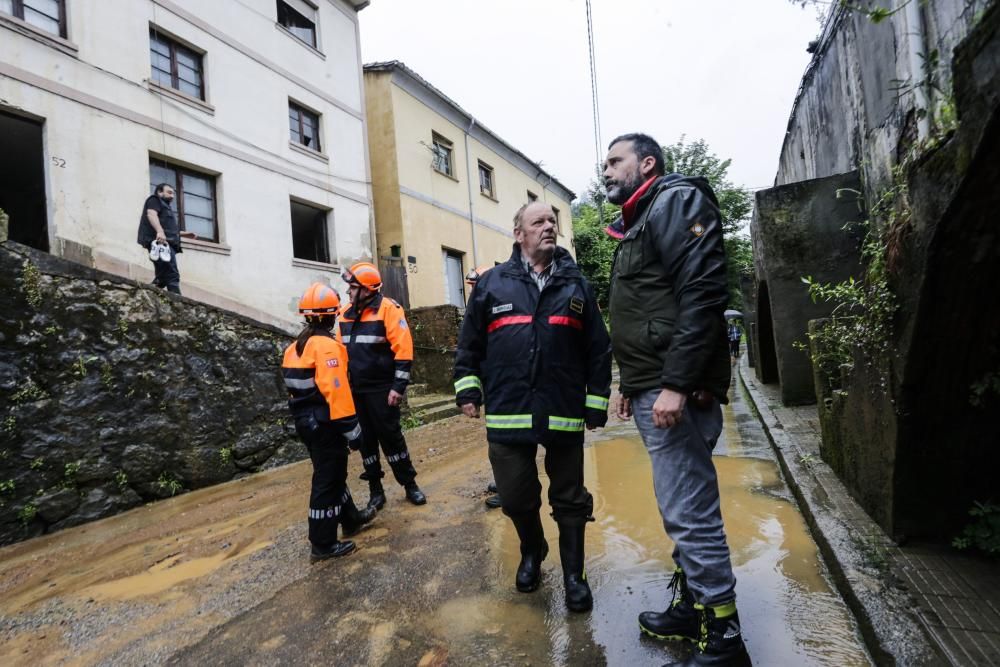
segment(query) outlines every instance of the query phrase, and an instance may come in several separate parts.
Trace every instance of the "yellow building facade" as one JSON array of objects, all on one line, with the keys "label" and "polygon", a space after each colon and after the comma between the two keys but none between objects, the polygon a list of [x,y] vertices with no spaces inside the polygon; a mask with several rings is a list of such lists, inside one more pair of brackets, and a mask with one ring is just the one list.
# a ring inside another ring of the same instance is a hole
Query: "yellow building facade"
[{"label": "yellow building facade", "polygon": [[378,261],[383,273],[386,293],[412,308],[450,303],[463,307],[469,292],[463,277],[472,268],[504,262],[509,258],[513,241],[513,213],[532,198],[553,205],[559,220],[558,244],[573,252],[570,204],[576,195],[522,153],[485,127],[461,107],[399,61],[365,65],[364,76]]}]

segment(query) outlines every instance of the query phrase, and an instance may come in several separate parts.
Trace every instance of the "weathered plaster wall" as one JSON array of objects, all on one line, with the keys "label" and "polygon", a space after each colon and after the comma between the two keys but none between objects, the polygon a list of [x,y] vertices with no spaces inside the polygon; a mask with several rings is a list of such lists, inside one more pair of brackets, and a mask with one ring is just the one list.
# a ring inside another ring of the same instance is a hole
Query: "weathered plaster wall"
[{"label": "weathered plaster wall", "polygon": [[280,352],[289,340],[281,331],[247,319],[9,242],[0,245],[0,545],[107,516],[142,503],[306,457],[306,452],[286,422],[286,400],[280,377]]}]

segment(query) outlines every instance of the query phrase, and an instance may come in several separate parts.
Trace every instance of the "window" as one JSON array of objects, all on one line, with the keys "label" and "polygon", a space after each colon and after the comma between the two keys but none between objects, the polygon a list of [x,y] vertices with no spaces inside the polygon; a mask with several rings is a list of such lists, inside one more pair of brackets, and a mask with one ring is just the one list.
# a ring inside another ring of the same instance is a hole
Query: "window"
[{"label": "window", "polygon": [[8,14],[23,20],[27,23],[44,31],[65,38],[66,34],[66,23],[65,0],[0,0],[0,13]]},{"label": "window", "polygon": [[327,223],[328,211],[293,200],[290,205],[292,230],[293,254],[294,258],[330,264],[329,241],[327,231]]},{"label": "window", "polygon": [[478,165],[480,185],[480,189],[482,194],[492,199],[496,199],[494,184],[494,168],[479,160]]},{"label": "window", "polygon": [[316,29],[316,9],[302,0],[277,0],[277,22],[298,39],[313,48],[317,48]]},{"label": "window", "polygon": [[194,171],[171,164],[164,161],[150,159],[150,193],[154,194],[157,183],[167,183],[175,189],[174,207],[177,213],[180,229],[195,233],[201,239],[219,242],[216,211],[215,176]]},{"label": "window", "polygon": [[153,81],[201,100],[205,100],[204,91],[202,54],[173,40],[151,28],[150,33],[150,52]]},{"label": "window", "polygon": [[433,168],[437,171],[453,178],[453,145],[451,141],[436,133],[432,133],[432,150],[434,154],[433,163]]},{"label": "window", "polygon": [[527,192],[527,201],[530,202],[534,202],[538,200],[538,196],[529,190]]},{"label": "window", "polygon": [[289,101],[289,116],[290,138],[292,142],[305,146],[320,153],[321,149],[319,135],[319,115],[295,103]]},{"label": "window", "polygon": [[552,210],[554,214],[558,234],[562,236],[560,213],[559,209],[552,205]]}]

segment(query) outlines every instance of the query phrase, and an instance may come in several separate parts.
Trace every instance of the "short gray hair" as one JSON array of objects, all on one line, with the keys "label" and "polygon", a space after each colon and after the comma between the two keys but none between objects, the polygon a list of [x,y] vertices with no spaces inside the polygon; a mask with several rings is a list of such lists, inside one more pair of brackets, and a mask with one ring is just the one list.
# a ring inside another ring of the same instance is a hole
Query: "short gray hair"
[{"label": "short gray hair", "polygon": [[528,201],[520,206],[515,213],[513,217],[514,228],[515,230],[519,228],[521,224],[521,217],[526,209],[530,204],[535,203],[532,201]]},{"label": "short gray hair", "polygon": [[514,228],[516,231],[521,225],[521,219],[526,209],[533,204],[540,204],[548,207],[554,211],[551,205],[537,200],[530,200],[519,207],[513,216]]}]

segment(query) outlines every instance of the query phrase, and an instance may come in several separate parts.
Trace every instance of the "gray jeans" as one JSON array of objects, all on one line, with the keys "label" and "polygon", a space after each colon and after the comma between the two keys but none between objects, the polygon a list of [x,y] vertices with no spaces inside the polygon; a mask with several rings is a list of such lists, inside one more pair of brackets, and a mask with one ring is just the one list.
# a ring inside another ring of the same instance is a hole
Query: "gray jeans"
[{"label": "gray jeans", "polygon": [[712,459],[712,452],[722,431],[722,408],[716,400],[709,409],[697,409],[690,400],[686,403],[680,423],[670,428],[660,429],[653,425],[652,407],[661,390],[655,389],[632,396],[632,405],[635,421],[651,460],[655,494],[666,532],[675,544],[673,561],[684,570],[690,588],[696,601],[707,606],[714,606],[735,600],[735,583],[720,510],[720,499],[717,475]]}]

